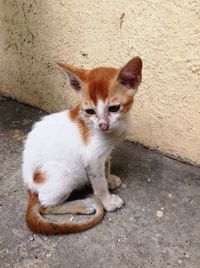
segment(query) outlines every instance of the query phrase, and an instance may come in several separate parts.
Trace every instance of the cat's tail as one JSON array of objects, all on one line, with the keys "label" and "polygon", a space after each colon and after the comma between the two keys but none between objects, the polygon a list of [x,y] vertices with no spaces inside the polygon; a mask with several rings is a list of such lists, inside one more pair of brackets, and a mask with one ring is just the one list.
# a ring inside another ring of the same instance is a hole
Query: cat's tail
[{"label": "cat's tail", "polygon": [[38,199],[38,195],[29,191],[29,201],[26,214],[26,221],[28,226],[33,232],[48,235],[54,235],[59,234],[72,233],[84,231],[91,228],[97,224],[101,221],[104,215],[104,210],[102,205],[98,199],[94,196],[90,197],[93,199],[94,203],[95,210],[95,214],[91,216],[88,220],[76,222],[69,221],[67,222],[60,223],[49,221],[42,216],[40,212],[41,207],[40,203]]}]

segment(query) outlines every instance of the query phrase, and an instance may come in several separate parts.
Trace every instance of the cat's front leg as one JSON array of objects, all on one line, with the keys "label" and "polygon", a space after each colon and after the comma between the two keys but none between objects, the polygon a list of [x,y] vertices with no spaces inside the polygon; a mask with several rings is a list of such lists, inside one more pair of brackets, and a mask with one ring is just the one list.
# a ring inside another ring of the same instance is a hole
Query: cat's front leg
[{"label": "cat's front leg", "polygon": [[115,189],[121,185],[121,179],[117,176],[113,174],[109,173],[111,172],[111,157],[108,157],[105,164],[105,175],[107,179],[108,183],[109,190],[110,189],[112,190]]},{"label": "cat's front leg", "polygon": [[114,211],[117,209],[121,208],[124,202],[123,201],[119,196],[112,194],[109,193],[107,180],[105,176],[105,161],[99,161],[99,159],[96,159],[96,161],[94,160],[89,163],[86,168],[87,174],[89,176],[92,186],[94,193],[101,201],[104,207],[107,211]]}]

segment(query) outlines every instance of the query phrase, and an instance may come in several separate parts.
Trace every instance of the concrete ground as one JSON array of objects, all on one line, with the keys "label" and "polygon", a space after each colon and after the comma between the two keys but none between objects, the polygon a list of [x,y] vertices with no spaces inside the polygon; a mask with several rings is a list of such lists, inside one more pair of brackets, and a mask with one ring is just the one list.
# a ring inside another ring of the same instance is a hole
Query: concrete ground
[{"label": "concrete ground", "polygon": [[44,114],[38,110],[2,97],[0,101],[0,165],[1,169],[0,178],[0,209],[1,213],[0,230],[0,267],[40,267],[44,268],[49,267],[73,268],[77,267],[86,268],[119,268],[133,267],[140,268],[154,268],[177,267],[200,268],[200,168],[176,161],[156,152],[130,142],[123,142],[113,154],[113,172],[123,178],[123,185],[116,191],[125,201],[125,206],[120,210],[114,213],[107,213],[102,223],[90,230],[83,233],[48,237],[34,234],[27,229],[24,219],[27,199],[27,192],[22,182],[21,169],[21,156],[24,138],[34,122]]}]

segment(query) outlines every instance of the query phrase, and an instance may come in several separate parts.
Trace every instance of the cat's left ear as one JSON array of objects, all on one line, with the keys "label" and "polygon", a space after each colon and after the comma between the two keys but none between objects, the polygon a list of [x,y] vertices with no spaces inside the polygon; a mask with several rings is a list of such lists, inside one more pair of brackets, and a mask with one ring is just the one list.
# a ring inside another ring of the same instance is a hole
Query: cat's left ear
[{"label": "cat's left ear", "polygon": [[117,79],[119,82],[119,83],[123,85],[129,89],[133,91],[132,92],[134,95],[137,91],[137,89],[141,82],[142,78],[142,61],[140,57],[135,57],[129,61],[126,65],[122,67],[118,75]]},{"label": "cat's left ear", "polygon": [[58,62],[57,63],[64,71],[67,75],[68,76],[71,87],[78,93],[80,93],[82,89],[84,84],[86,81],[86,70],[80,68],[74,67],[70,65]]}]

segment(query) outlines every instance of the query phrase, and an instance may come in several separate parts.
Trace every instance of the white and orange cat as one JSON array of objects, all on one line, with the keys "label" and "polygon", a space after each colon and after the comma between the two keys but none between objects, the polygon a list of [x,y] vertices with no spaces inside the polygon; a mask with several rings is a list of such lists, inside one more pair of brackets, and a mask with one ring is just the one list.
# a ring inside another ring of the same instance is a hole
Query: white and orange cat
[{"label": "white and orange cat", "polygon": [[[102,67],[89,70],[74,67],[62,63],[58,63],[68,76],[71,87],[76,91],[80,101],[79,105],[71,109],[46,116],[39,122],[35,124],[33,129],[29,134],[25,146],[23,157],[23,175],[24,181],[29,190],[29,201],[26,216],[27,225],[33,232],[45,234],[57,234],[82,231],[90,228],[102,220],[104,213],[104,209],[108,211],[114,211],[123,205],[123,201],[120,197],[109,192],[109,188],[113,189],[119,186],[121,182],[120,178],[110,174],[109,156],[113,148],[124,136],[128,127],[128,113],[133,103],[134,96],[141,81],[142,62],[139,57],[133,57],[126,65],[119,69]],[[41,215],[48,214],[66,214],[64,213],[81,214],[94,214],[89,219],[77,222],[67,221],[63,223],[51,222],[46,219]],[[94,193],[92,197],[81,200],[77,200],[69,202],[64,202],[74,190],[78,189],[87,183],[91,183]]]}]

